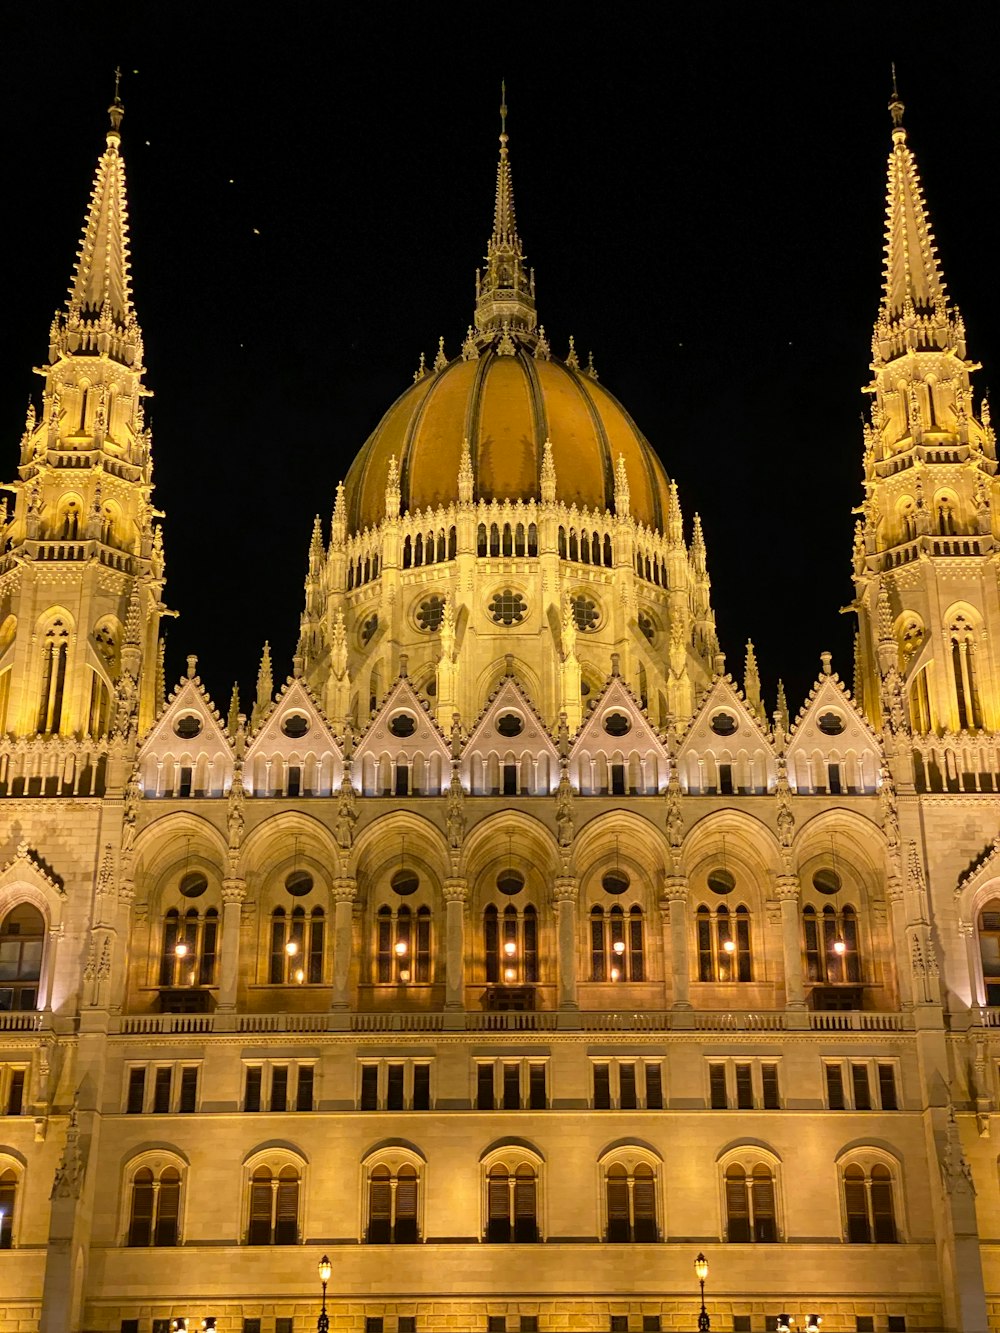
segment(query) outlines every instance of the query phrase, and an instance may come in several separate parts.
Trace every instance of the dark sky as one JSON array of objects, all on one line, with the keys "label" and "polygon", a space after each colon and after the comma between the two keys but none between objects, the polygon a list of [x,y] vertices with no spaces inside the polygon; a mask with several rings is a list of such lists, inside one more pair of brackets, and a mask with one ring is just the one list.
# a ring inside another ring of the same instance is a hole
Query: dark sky
[{"label": "dark sky", "polygon": [[158,503],[165,512],[168,588],[168,677],[176,679],[188,651],[223,709],[234,677],[248,701],[264,637],[271,638],[278,679],[291,667],[313,513],[328,521],[337,479],[440,334],[455,355],[473,310],[473,275],[491,228],[499,81],[505,76],[519,229],[537,275],[539,311],[557,355],[572,332],[678,480],[685,514],[702,513],[719,628],[730,668],[741,676],[745,638],[756,640],[768,707],[781,675],[794,713],[828,647],[842,676],[852,679],[849,563],[853,507],[860,499],[861,413],[880,278],[890,62],[894,60],[950,290],[964,312],[982,389],[1000,363],[997,260],[998,20],[995,6],[946,22],[939,5],[704,5],[682,19],[679,6],[286,4],[276,7],[139,3],[130,17],[108,7],[12,5],[5,8],[0,94],[4,140],[4,285],[0,400],[5,478],[14,474],[26,400],[70,272],[96,158],[102,148],[114,64],[122,64],[135,300],[146,341]]}]

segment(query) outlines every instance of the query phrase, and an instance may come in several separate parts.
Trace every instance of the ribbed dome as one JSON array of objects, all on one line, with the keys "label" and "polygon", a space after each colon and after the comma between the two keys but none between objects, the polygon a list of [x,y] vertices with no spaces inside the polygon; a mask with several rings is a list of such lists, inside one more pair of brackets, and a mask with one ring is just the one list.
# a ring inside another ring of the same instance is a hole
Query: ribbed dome
[{"label": "ribbed dome", "polygon": [[385,513],[385,488],[392,456],[399,464],[402,512],[456,502],[463,440],[469,440],[476,500],[539,500],[542,457],[546,439],[551,439],[559,502],[604,510],[613,508],[614,470],[620,454],[625,458],[633,515],[637,520],[661,531],[669,503],[669,483],[662,464],[620,403],[592,376],[560,361],[536,359],[522,342],[513,355],[500,355],[490,347],[476,360],[456,360],[416,381],[389,409],[352,464],[345,483],[346,519],[351,532],[380,522]]}]

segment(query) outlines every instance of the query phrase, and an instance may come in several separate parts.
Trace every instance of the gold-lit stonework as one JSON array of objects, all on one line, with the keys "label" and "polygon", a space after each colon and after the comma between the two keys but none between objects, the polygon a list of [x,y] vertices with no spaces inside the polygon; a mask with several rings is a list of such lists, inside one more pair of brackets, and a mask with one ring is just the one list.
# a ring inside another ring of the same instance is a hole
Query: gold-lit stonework
[{"label": "gold-lit stonework", "polygon": [[997,1086],[1000,1021],[1000,791],[995,443],[986,402],[973,396],[962,318],[947,297],[898,97],[892,97],[884,295],[876,324],[854,570],[860,636],[851,690],[826,655],[802,707],[765,703],[753,643],[746,644],[740,688],[717,642],[703,530],[639,429],[567,338],[554,353],[516,226],[505,108],[492,230],[466,335],[441,341],[363,446],[310,540],[301,632],[287,676],[264,645],[254,698],[216,707],[192,658],[168,695],[163,679],[164,553],[154,505],[142,342],[130,291],[120,100],[115,99],[66,307],[57,315],[0,525],[0,1333],[167,1333],[175,1320],[225,1333],[304,1333],[323,1318],[342,1333],[680,1333],[709,1318],[716,1333],[765,1333],[786,1310],[822,1333],[985,1333],[1000,1306]]}]

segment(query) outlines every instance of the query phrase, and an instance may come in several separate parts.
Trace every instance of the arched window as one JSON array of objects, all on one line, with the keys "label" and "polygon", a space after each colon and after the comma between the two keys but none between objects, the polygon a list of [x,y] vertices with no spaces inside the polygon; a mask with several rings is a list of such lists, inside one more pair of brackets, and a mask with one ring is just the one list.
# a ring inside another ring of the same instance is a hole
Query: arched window
[{"label": "arched window", "polygon": [[0,1169],[0,1250],[13,1248],[13,1223],[19,1177],[13,1168]]},{"label": "arched window", "polygon": [[713,909],[703,905],[696,911],[699,981],[746,982],[752,981],[752,962],[749,911],[741,904],[732,913],[726,904]]},{"label": "arched window", "polygon": [[607,1215],[606,1238],[607,1242],[654,1242],[659,1239],[656,1215],[656,1195],[654,1170],[648,1163],[639,1162],[630,1171],[626,1165],[616,1162],[607,1167],[605,1179],[606,1211]]},{"label": "arched window", "polygon": [[1000,1006],[1000,899],[993,899],[984,905],[978,916],[978,928],[980,951],[987,1004],[991,1006]]},{"label": "arched window", "polygon": [[36,1009],[44,948],[45,924],[41,913],[29,903],[22,903],[11,910],[0,925],[0,1011],[28,1011]]},{"label": "arched window", "polygon": [[849,905],[840,910],[829,904],[819,912],[810,904],[803,908],[803,919],[807,980],[826,984],[850,983],[859,984],[861,980],[861,966],[858,945],[858,925],[855,910]]},{"label": "arched window", "polygon": [[219,918],[217,909],[209,908],[202,913],[195,908],[188,909],[183,915],[174,907],[166,913],[164,920],[158,986],[168,988],[214,986],[217,960]]},{"label": "arched window", "polygon": [[477,530],[477,556],[482,557],[486,556],[487,552],[487,531],[485,523],[479,523]]},{"label": "arched window", "polygon": [[558,530],[558,554],[561,559],[567,559],[567,544],[566,529],[561,525]]},{"label": "arched window", "polygon": [[613,559],[611,539],[609,534],[605,534],[603,542],[604,565],[611,568],[613,564]]},{"label": "arched window", "polygon": [[166,1166],[156,1170],[150,1167],[143,1167],[136,1171],[132,1179],[127,1244],[131,1247],[160,1246],[174,1246],[178,1245],[181,1179],[179,1170],[173,1166]]},{"label": "arched window", "polygon": [[274,910],[271,917],[270,957],[268,979],[270,984],[322,984],[324,951],[325,921],[323,908],[317,907],[308,912],[301,906],[296,906],[289,916],[281,906]]},{"label": "arched window", "polygon": [[379,984],[408,983],[427,984],[431,982],[432,958],[431,914],[428,906],[420,906],[414,914],[406,904],[396,907],[383,906],[378,909],[376,920],[376,979]]},{"label": "arched window", "polygon": [[62,717],[70,630],[63,618],[56,618],[48,627],[42,640],[41,679],[37,731],[44,734],[59,733]]},{"label": "arched window", "polygon": [[955,535],[958,531],[957,518],[957,498],[949,492],[942,492],[936,497],[935,504],[938,531],[941,536]]},{"label": "arched window", "polygon": [[741,1163],[732,1163],[725,1170],[726,1237],[729,1242],[755,1242],[770,1243],[778,1240],[777,1231],[774,1178],[770,1166],[765,1163],[753,1164],[749,1170]]},{"label": "arched window", "polygon": [[958,613],[952,620],[948,630],[951,647],[951,659],[959,730],[981,729],[983,725],[977,670],[975,627],[965,615]]},{"label": "arched window", "polygon": [[898,1239],[895,1217],[892,1174],[887,1166],[881,1163],[874,1163],[869,1168],[857,1162],[850,1162],[843,1167],[843,1183],[847,1243],[896,1243]]},{"label": "arched window", "polygon": [[627,912],[617,904],[606,911],[600,905],[591,909],[591,981],[642,981],[646,979],[642,908],[633,905]]},{"label": "arched window", "polygon": [[410,1162],[402,1164],[395,1168],[381,1163],[370,1169],[368,1180],[368,1221],[365,1240],[372,1244],[412,1244],[419,1242],[418,1209],[418,1172]]},{"label": "arched window", "polygon": [[511,1169],[507,1164],[497,1163],[489,1168],[487,1179],[487,1208],[486,1241],[497,1243],[533,1243],[539,1240],[537,1217],[537,1178],[535,1166],[525,1162]]},{"label": "arched window", "polygon": [[259,1165],[253,1170],[250,1183],[249,1217],[247,1239],[248,1245],[290,1245],[298,1242],[299,1171],[295,1166],[287,1165],[273,1169],[267,1165]]},{"label": "arched window", "polygon": [[538,941],[536,908],[529,903],[522,910],[509,903],[501,912],[492,904],[486,907],[484,914],[484,947],[487,984],[533,984],[538,982]]}]

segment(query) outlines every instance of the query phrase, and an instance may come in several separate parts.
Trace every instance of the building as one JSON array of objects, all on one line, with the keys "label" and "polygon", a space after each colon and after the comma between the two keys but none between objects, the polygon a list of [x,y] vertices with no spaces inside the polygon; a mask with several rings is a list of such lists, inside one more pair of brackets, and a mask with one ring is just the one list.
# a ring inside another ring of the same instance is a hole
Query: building
[{"label": "building", "polygon": [[946,292],[898,96],[892,97],[884,289],[874,333],[862,503],[853,552],[859,638],[851,690],[825,661],[800,712],[766,711],[751,647],[741,687],[723,671],[702,538],[652,447],[590,367],[552,355],[516,227],[507,134],[501,133],[493,229],[462,354],[423,366],[360,451],[310,544],[301,634],[290,677],[276,683],[265,651],[252,712],[221,714],[190,667],[166,696],[162,666],[164,551],[154,508],[142,336],[132,301],[119,99],[96,174],[67,306],[52,321],[41,403],[28,411],[0,558],[0,1331],[164,1333],[174,1319],[231,1333],[303,1333],[319,1315],[318,1260],[331,1254],[331,1325],[374,1333],[687,1330],[699,1311],[693,1257],[709,1255],[708,1310],[714,1330],[763,1333],[784,1313],[822,1316],[825,1333],[984,1330],[1000,1309],[1000,1178],[995,1140],[1000,1000],[1000,619],[995,438],[986,402],[974,400],[962,317]]}]

